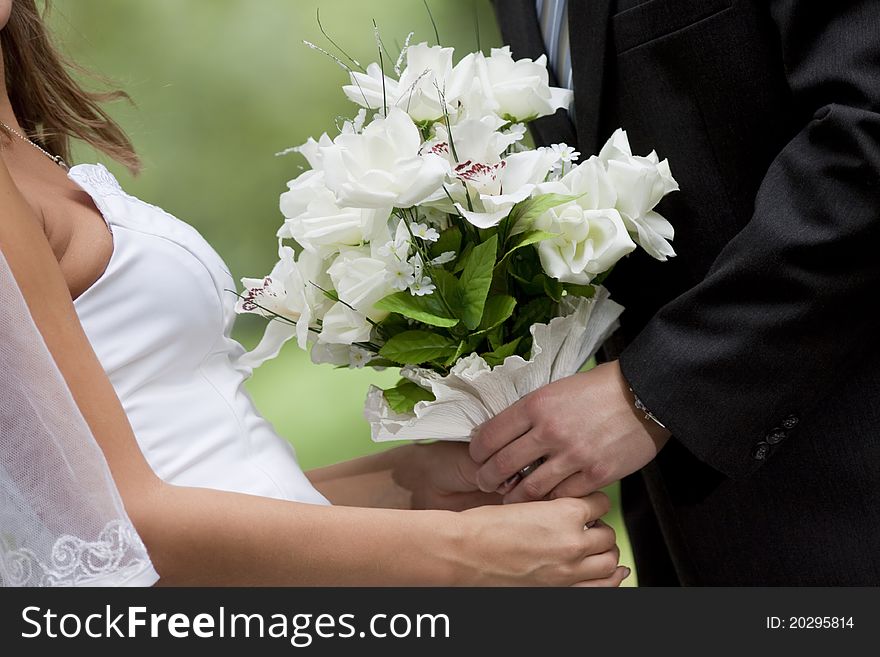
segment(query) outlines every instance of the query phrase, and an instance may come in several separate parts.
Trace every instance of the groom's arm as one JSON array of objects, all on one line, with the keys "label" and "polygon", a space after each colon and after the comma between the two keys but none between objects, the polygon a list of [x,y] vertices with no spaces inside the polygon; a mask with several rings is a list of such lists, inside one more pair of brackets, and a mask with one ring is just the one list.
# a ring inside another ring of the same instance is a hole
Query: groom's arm
[{"label": "groom's arm", "polygon": [[769,4],[779,32],[796,115],[804,118],[803,128],[773,161],[759,190],[752,220],[722,251],[704,281],[663,308],[620,358],[622,372],[640,398],[692,453],[729,476],[747,475],[771,457],[776,443],[793,433],[801,415],[818,406],[850,361],[877,338],[879,325],[875,306],[880,282],[880,5],[873,0],[816,3],[805,0],[777,0]]},{"label": "groom's arm", "polygon": [[751,220],[718,256],[705,280],[661,309],[616,363],[552,384],[527,397],[482,426],[471,443],[471,454],[481,466],[477,476],[482,490],[491,490],[542,454],[548,460],[504,498],[513,502],[551,495],[578,495],[619,479],[650,462],[669,434],[634,411],[629,387],[693,454],[731,478],[747,475],[771,458],[776,445],[809,421],[808,410],[818,407],[852,360],[876,339],[880,328],[875,307],[880,281],[880,6],[876,0],[848,0],[821,4],[802,0],[773,0],[769,5],[779,33],[787,78],[792,94],[793,112],[803,126],[773,162],[760,186]]}]

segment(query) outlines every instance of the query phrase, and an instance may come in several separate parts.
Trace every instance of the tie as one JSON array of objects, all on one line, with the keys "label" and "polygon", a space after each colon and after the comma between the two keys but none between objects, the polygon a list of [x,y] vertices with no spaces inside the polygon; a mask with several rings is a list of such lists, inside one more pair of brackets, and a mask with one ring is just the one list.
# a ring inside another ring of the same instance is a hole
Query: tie
[{"label": "tie", "polygon": [[571,60],[568,21],[568,0],[537,0],[536,7],[549,65],[560,85],[569,89],[573,89],[573,74]]}]

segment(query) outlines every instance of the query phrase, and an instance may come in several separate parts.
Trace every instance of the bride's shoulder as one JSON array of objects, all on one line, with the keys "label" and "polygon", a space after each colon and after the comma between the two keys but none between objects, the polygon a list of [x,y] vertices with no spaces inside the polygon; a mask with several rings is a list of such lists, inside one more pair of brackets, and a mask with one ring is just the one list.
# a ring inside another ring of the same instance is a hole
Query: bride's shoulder
[{"label": "bride's shoulder", "polygon": [[124,191],[115,176],[102,164],[97,164],[81,163],[70,168],[69,175],[75,181],[105,195],[124,194]]}]

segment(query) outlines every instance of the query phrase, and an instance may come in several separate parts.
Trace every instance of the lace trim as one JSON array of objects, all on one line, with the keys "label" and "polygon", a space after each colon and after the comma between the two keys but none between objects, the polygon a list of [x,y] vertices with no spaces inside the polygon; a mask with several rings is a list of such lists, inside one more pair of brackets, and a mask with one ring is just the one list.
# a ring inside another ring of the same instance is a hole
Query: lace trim
[{"label": "lace trim", "polygon": [[118,518],[107,524],[95,541],[87,541],[73,536],[65,535],[58,539],[53,546],[48,563],[44,562],[31,550],[25,548],[8,552],[4,557],[6,569],[7,586],[81,586],[98,579],[112,576],[123,581],[150,567],[145,547],[131,524]]},{"label": "lace trim", "polygon": [[72,168],[70,172],[70,176],[79,181],[87,185],[92,189],[98,191],[103,195],[112,195],[127,196],[118,181],[108,169],[103,164],[81,164]]}]

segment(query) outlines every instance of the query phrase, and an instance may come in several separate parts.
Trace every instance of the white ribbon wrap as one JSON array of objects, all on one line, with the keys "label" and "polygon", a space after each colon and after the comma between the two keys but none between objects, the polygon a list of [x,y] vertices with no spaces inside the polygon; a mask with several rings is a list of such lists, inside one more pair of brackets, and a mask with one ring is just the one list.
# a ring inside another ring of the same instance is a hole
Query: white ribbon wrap
[{"label": "white ribbon wrap", "polygon": [[526,395],[549,383],[577,373],[616,329],[623,307],[610,299],[606,288],[598,287],[594,298],[565,297],[560,305],[561,315],[544,324],[536,324],[531,327],[533,345],[530,360],[511,355],[500,365],[491,368],[478,354],[472,354],[459,360],[446,377],[425,368],[407,367],[400,372],[402,376],[431,391],[436,400],[418,402],[410,414],[398,414],[388,406],[382,390],[374,386],[369,389],[364,413],[371,426],[373,441],[380,442],[398,440],[434,440],[469,441],[472,430]]}]

